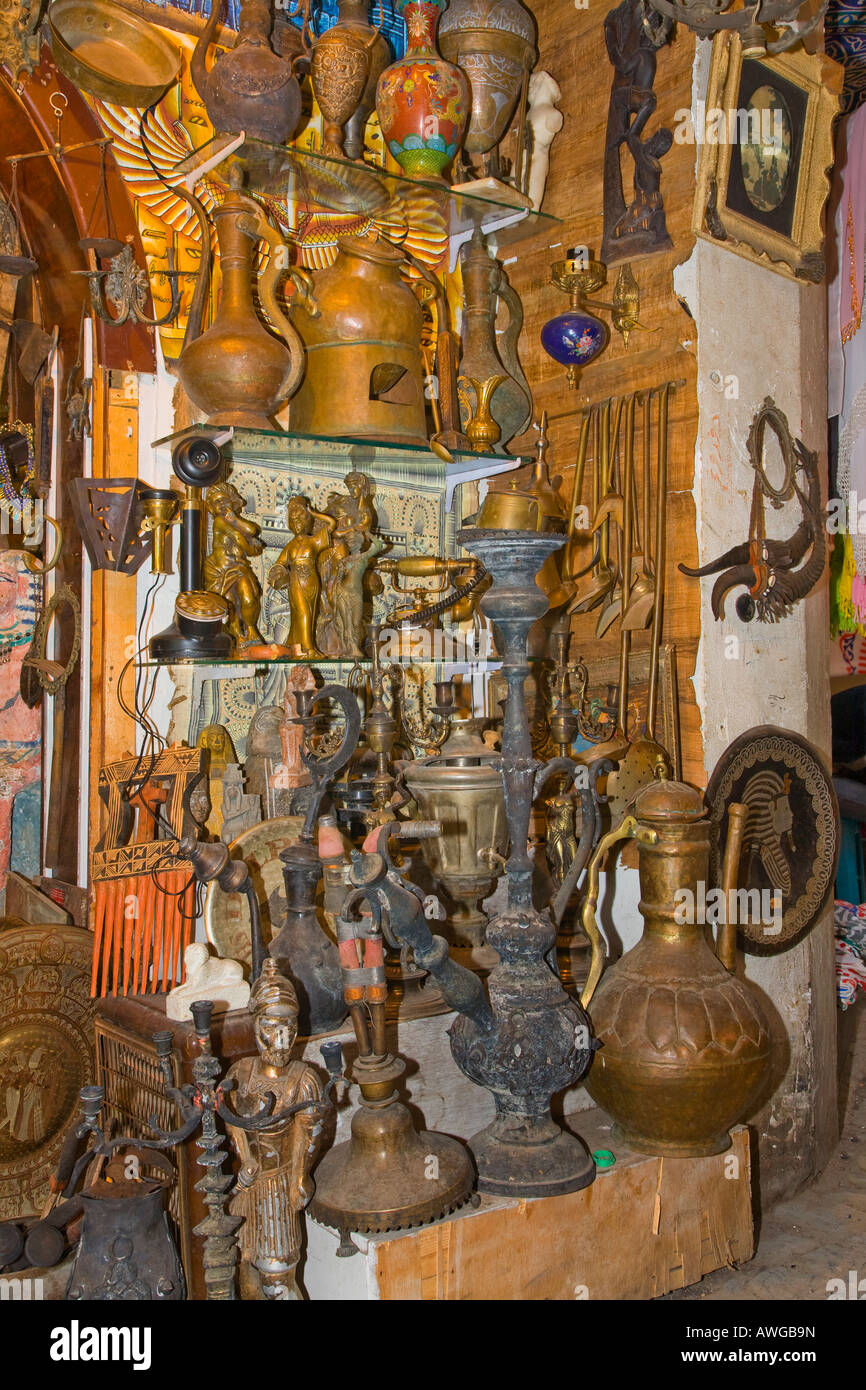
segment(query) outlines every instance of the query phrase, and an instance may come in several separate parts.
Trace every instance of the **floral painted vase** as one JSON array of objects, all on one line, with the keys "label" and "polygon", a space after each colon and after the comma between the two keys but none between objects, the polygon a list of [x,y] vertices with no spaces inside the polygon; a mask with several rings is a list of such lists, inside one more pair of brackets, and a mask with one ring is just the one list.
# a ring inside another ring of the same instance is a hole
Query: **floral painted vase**
[{"label": "floral painted vase", "polygon": [[387,68],[379,78],[376,105],[383,137],[392,156],[410,178],[441,178],[449,168],[460,146],[470,109],[471,95],[468,81],[461,69],[441,58],[436,47],[436,30],[440,14],[446,7],[446,0],[397,0],[397,9],[406,17],[408,41],[404,57]]}]

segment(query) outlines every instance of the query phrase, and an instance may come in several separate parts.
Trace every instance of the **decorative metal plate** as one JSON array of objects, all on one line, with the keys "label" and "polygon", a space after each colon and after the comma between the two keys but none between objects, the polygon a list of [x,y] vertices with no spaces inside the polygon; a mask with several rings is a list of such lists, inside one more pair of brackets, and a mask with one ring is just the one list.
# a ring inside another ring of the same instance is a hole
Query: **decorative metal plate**
[{"label": "decorative metal plate", "polygon": [[[231,857],[245,860],[256,889],[261,909],[263,938],[266,947],[280,927],[280,907],[284,905],[284,889],[280,851],[296,841],[303,826],[303,816],[291,816],[271,819],[257,824],[242,833],[230,846]],[[225,894],[214,881],[208,887],[205,899],[204,921],[207,937],[220,957],[236,959],[249,969],[251,962],[249,913],[246,898],[240,894]]]},{"label": "decorative metal plate", "polygon": [[743,947],[757,953],[770,953],[794,944],[814,926],[832,892],[840,846],[839,810],[831,778],[814,747],[800,735],[774,726],[759,726],[738,737],[722,755],[707,786],[706,799],[712,825],[710,876],[713,885],[719,885],[727,831],[727,808],[731,803],[742,802],[750,807],[741,859],[738,887],[765,893],[764,904],[771,904],[774,893],[782,895],[779,907],[764,914],[767,920],[740,920],[739,933]]},{"label": "decorative metal plate", "polygon": [[89,931],[57,924],[37,925],[10,925],[0,932],[0,1219],[12,1219],[39,1212],[47,1199],[49,1178],[55,1169],[64,1137],[77,1115],[79,1088],[95,1080],[93,1001],[90,997],[92,937]]}]

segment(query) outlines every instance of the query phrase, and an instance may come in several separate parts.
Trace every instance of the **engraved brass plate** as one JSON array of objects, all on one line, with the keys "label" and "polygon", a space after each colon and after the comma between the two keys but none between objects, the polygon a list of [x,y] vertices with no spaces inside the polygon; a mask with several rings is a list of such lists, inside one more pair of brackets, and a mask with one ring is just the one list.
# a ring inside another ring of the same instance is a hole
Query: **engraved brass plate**
[{"label": "engraved brass plate", "polygon": [[57,1164],[63,1139],[77,1115],[79,1088],[93,1081],[95,1073],[93,1022],[93,1001],[90,996],[92,934],[79,928],[53,925],[14,925],[0,931],[0,1220],[38,1213],[48,1196],[48,1181]]},{"label": "engraved brass plate", "polygon": [[832,781],[815,748],[802,736],[774,726],[758,726],[736,739],[720,758],[707,787],[706,798],[712,828],[710,878],[713,885],[719,885],[727,831],[727,808],[732,802],[745,803],[749,808],[737,886],[754,894],[751,905],[741,896],[736,907],[740,940],[746,949],[756,953],[771,953],[795,943],[815,925],[832,891],[839,854],[840,836],[838,805]]}]

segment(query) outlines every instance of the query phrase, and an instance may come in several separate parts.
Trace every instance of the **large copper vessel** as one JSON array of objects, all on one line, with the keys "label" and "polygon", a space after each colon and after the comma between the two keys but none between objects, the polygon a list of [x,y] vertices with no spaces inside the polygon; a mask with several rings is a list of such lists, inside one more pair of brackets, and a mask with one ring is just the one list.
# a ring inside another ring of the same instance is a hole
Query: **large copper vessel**
[{"label": "large copper vessel", "polygon": [[[285,245],[267,222],[258,204],[233,187],[213,214],[219,243],[222,290],[218,312],[208,331],[184,345],[176,370],[189,397],[214,423],[265,429],[273,428],[273,417],[286,403],[297,385],[303,370],[303,347],[300,337],[278,303],[275,289],[285,258]],[[268,264],[258,283],[259,300],[281,337],[269,332],[257,315],[252,294],[254,256],[260,239],[266,240],[272,249]]]},{"label": "large copper vessel", "polygon": [[400,273],[405,259],[389,242],[344,237],[333,264],[315,275],[315,299],[321,314],[315,320],[300,312],[294,319],[306,345],[307,357],[305,380],[291,404],[290,421],[292,431],[317,435],[373,439],[401,444],[427,446],[421,337],[422,311],[418,300]]},{"label": "large copper vessel", "polygon": [[[722,1152],[730,1146],[729,1128],[748,1114],[766,1076],[770,1051],[770,1033],[757,994],[718,960],[709,942],[707,925],[690,920],[689,904],[699,903],[697,884],[708,882],[709,826],[700,793],[682,783],[661,780],[638,795],[634,817],[600,843],[594,864],[616,836],[635,832],[639,848],[640,908],[645,924],[642,940],[605,972],[589,1006],[594,1030],[601,1043],[585,1085],[591,1097],[614,1118],[614,1138],[641,1153],[678,1156],[701,1156]],[[595,930],[592,880],[583,922],[591,936]]]}]

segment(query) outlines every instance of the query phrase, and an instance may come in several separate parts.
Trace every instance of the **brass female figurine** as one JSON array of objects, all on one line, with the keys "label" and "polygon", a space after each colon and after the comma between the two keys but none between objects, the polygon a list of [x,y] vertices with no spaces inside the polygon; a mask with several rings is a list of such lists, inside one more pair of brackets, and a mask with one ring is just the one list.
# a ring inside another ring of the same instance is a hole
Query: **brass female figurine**
[{"label": "brass female figurine", "polygon": [[[301,1214],[315,1191],[310,1173],[322,1127],[324,1105],[311,1105],[271,1128],[248,1132],[229,1124],[229,1137],[242,1165],[230,1211],[245,1218],[238,1234],[242,1260],[241,1287],[249,1267],[257,1271],[263,1299],[301,1300],[294,1273],[302,1250]],[[232,1066],[227,1076],[235,1083],[234,1107],[239,1115],[254,1115],[271,1094],[275,1114],[304,1101],[322,1102],[323,1089],[317,1072],[304,1063],[290,1060],[297,1034],[298,1004],[294,986],[279,972],[276,962],[268,956],[252,989],[249,1004],[259,1056],[243,1058]]]},{"label": "brass female figurine", "polygon": [[[293,496],[288,502],[288,524],[294,537],[283,550],[269,574],[269,583],[278,590],[288,590],[290,622],[285,644],[293,656],[313,658],[322,656],[314,644],[315,621],[321,590],[318,562],[319,555],[331,544],[331,536],[336,524],[334,517],[314,510],[304,496]],[[282,642],[284,636],[275,628],[275,641]]]},{"label": "brass female figurine", "polygon": [[367,549],[362,551],[363,538],[356,530],[348,536],[348,554],[339,561],[334,572],[330,597],[333,620],[332,632],[335,650],[327,654],[362,661],[366,654],[363,649],[363,581],[367,568],[388,545],[381,537],[373,537]]},{"label": "brass female figurine", "polygon": [[208,489],[205,498],[206,507],[212,518],[212,550],[204,561],[203,580],[208,590],[227,599],[231,611],[226,627],[241,647],[264,641],[258,627],[261,603],[261,587],[250,563],[250,558],[261,554],[264,547],[259,537],[260,529],[257,523],[243,516],[244,500],[231,483],[220,483]]}]

